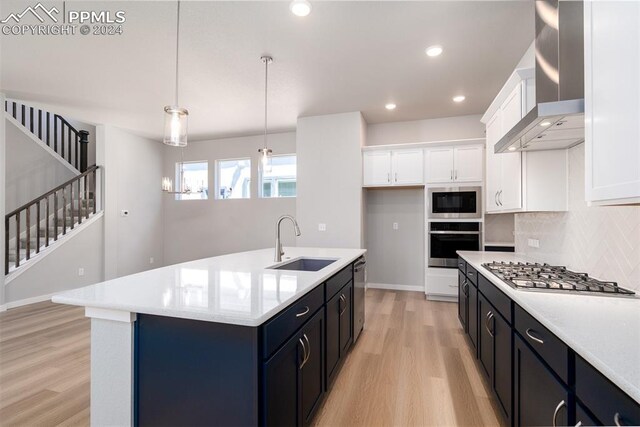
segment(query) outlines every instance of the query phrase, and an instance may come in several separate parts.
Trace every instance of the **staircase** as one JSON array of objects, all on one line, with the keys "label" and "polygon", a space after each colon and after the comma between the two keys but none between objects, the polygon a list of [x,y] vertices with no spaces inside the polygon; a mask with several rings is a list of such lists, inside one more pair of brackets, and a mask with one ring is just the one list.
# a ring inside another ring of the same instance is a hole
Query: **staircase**
[{"label": "staircase", "polygon": [[12,273],[32,260],[89,219],[98,212],[96,194],[99,166],[87,166],[87,148],[89,132],[82,130],[78,131],[63,117],[33,107],[29,107],[16,101],[6,101],[5,110],[17,126],[21,125],[23,131],[29,132],[52,150],[51,156],[59,156],[59,160],[66,162],[79,174],[5,215],[5,275]]},{"label": "staircase", "polygon": [[87,163],[88,155],[89,132],[75,129],[68,121],[61,116],[8,99],[5,103],[5,110],[15,121],[45,144],[68,163],[80,172],[86,171],[88,167]]}]

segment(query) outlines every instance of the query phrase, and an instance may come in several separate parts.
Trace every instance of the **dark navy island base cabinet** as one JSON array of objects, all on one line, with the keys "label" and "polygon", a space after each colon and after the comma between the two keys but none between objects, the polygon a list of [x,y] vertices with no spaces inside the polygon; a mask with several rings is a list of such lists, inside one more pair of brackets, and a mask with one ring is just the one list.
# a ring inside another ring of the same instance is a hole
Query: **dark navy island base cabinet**
[{"label": "dark navy island base cabinet", "polygon": [[640,405],[627,395],[546,328],[464,260],[459,258],[459,289],[458,316],[469,343],[478,360],[478,366],[492,392],[505,424],[509,426],[553,426],[640,425]]},{"label": "dark navy island base cabinet", "polygon": [[353,263],[305,295],[262,325],[255,327],[233,325],[140,314],[135,325],[134,423],[141,426],[205,425],[210,426],[303,426],[310,425],[353,342]]}]

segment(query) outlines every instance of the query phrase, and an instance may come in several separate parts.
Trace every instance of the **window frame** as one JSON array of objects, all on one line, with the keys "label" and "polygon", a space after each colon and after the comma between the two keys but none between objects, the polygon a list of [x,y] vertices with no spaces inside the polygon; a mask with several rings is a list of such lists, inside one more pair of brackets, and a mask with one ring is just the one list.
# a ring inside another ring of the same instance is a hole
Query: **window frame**
[{"label": "window frame", "polygon": [[[252,174],[252,161],[251,157],[236,157],[238,158],[233,158],[215,159],[215,171],[214,188],[215,192],[214,196],[214,200],[248,200],[252,198],[252,193],[251,189],[253,172]],[[248,193],[248,197],[232,198],[226,198],[220,197],[220,191],[221,171],[220,162],[230,162],[232,161],[248,161],[249,163],[248,167],[249,171]]]},{"label": "window frame", "polygon": [[264,184],[265,180],[262,162],[259,163],[258,188],[259,198],[264,199],[289,199],[297,197],[297,153],[289,153],[285,154],[272,155],[271,158],[278,157],[294,157],[296,161],[296,174],[294,175],[280,176],[272,178],[268,178],[268,180],[271,184],[271,194],[275,192],[279,194],[278,182],[283,181],[292,181],[296,183],[296,194],[292,196],[264,196]]},{"label": "window frame", "polygon": [[194,198],[183,198],[184,196],[190,194],[176,193],[175,196],[175,201],[205,201],[209,199],[210,192],[209,189],[209,160],[183,160],[175,163],[175,169],[174,182],[177,184],[173,187],[175,192],[179,189],[180,181],[179,173],[184,164],[206,164],[207,169],[206,172],[206,188],[207,190],[206,197]]}]

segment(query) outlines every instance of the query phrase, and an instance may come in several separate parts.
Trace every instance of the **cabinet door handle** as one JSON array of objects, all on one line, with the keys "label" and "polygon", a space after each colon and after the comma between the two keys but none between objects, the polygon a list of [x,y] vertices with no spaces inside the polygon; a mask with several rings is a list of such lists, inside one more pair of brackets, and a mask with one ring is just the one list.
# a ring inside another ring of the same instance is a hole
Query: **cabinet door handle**
[{"label": "cabinet door handle", "polygon": [[498,199],[501,207],[502,206],[503,206],[502,200],[502,196],[503,190],[500,190],[498,194]]},{"label": "cabinet door handle", "polygon": [[397,184],[398,180],[398,175],[396,171],[395,173],[395,181]]},{"label": "cabinet door handle", "polygon": [[487,331],[492,338],[495,337],[494,333],[489,326],[489,323],[494,316],[493,312],[491,311],[489,311],[486,316],[485,323],[485,327]]},{"label": "cabinet door handle", "polygon": [[453,170],[451,170],[450,173],[450,179],[453,180]]},{"label": "cabinet door handle", "polygon": [[344,303],[344,307],[339,313],[340,317],[345,312],[347,308],[346,297],[343,295],[345,294],[341,294],[339,298]]},{"label": "cabinet door handle", "polygon": [[463,283],[462,289],[465,296],[468,296],[469,285],[466,279],[465,279]]},{"label": "cabinet door handle", "polygon": [[454,172],[454,179],[457,180],[457,174],[458,176],[457,172],[457,168]]},{"label": "cabinet door handle", "polygon": [[582,427],[582,421],[578,421],[576,425],[574,426],[577,427]]},{"label": "cabinet door handle", "polygon": [[307,333],[303,334],[303,337],[306,342],[307,346],[307,355],[305,360],[304,361],[304,365],[309,360],[311,353],[311,347],[310,342],[306,334]]},{"label": "cabinet door handle", "polygon": [[301,344],[303,351],[303,359],[299,367],[300,371],[303,368],[306,363],[307,359],[307,352],[306,345],[302,338],[299,338],[299,343]]},{"label": "cabinet door handle", "polygon": [[309,313],[310,310],[308,306],[305,306],[303,311],[299,313],[296,314],[296,317],[300,317],[304,316]]},{"label": "cabinet door handle", "polygon": [[497,190],[494,196],[494,199],[496,206],[499,206],[498,199],[497,201],[498,192]]},{"label": "cabinet door handle", "polygon": [[620,414],[617,411],[614,416],[614,422],[617,427],[621,427],[622,426],[622,422]]},{"label": "cabinet door handle", "polygon": [[535,334],[535,331],[530,328],[529,327],[526,331],[526,335],[531,339],[540,344],[544,344],[544,340],[533,335],[534,332]]},{"label": "cabinet door handle", "polygon": [[387,180],[389,184],[391,182],[390,173],[389,171],[387,174]]},{"label": "cabinet door handle", "polygon": [[553,427],[557,427],[557,416],[561,408],[566,405],[564,400],[562,400],[557,406],[554,411],[553,415],[552,424]]}]

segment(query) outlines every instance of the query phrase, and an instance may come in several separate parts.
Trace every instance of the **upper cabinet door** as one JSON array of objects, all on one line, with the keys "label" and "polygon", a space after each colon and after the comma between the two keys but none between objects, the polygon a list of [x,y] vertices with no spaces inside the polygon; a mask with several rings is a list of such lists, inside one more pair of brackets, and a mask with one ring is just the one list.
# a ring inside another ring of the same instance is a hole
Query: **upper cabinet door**
[{"label": "upper cabinet door", "polygon": [[412,149],[410,150],[403,150],[393,151],[392,156],[392,180],[394,185],[419,185],[424,183],[424,170],[423,149]]},{"label": "upper cabinet door", "polygon": [[479,182],[483,180],[483,148],[478,146],[471,146],[469,147],[459,147],[454,149],[454,179],[458,182]]},{"label": "upper cabinet door", "polygon": [[379,151],[368,151],[363,153],[363,185],[368,186],[386,186],[392,184],[391,169],[391,151],[387,150],[383,150]]},{"label": "upper cabinet door", "polygon": [[486,183],[485,187],[486,207],[486,212],[493,212],[500,211],[501,208],[498,202],[498,197],[501,186],[502,166],[501,159],[504,154],[495,154],[494,149],[494,145],[500,138],[502,134],[501,125],[501,118],[500,109],[499,109],[487,123],[486,128]]},{"label": "upper cabinet door", "polygon": [[499,139],[503,136],[523,118],[523,94],[522,90],[523,84],[522,82],[514,88],[500,108],[501,112],[502,127]]},{"label": "upper cabinet door", "polygon": [[609,2],[590,2],[584,2],[585,36],[585,151],[586,201],[608,204],[640,203],[640,127],[637,122],[640,115],[640,22],[640,3],[631,1]]},{"label": "upper cabinet door", "polygon": [[426,164],[427,172],[426,170],[427,183],[435,183],[454,182],[454,150],[451,148],[435,148],[427,150],[426,154],[427,158]]}]

